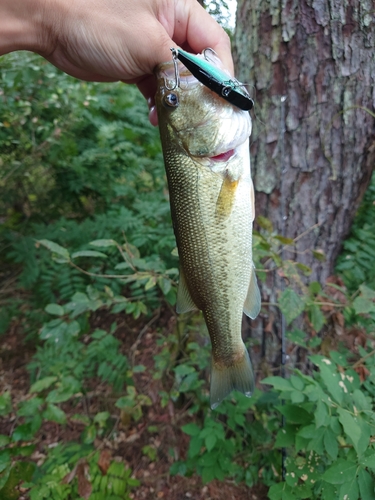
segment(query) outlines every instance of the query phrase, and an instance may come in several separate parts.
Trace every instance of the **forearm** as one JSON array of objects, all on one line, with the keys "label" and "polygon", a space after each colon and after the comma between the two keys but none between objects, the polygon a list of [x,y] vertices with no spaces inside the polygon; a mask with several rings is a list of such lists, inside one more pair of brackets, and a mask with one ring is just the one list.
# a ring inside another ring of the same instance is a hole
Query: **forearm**
[{"label": "forearm", "polygon": [[43,52],[44,48],[44,41],[46,34],[45,28],[43,25],[43,15],[45,0],[0,0],[0,55],[2,55],[17,50],[28,50],[38,52]]}]

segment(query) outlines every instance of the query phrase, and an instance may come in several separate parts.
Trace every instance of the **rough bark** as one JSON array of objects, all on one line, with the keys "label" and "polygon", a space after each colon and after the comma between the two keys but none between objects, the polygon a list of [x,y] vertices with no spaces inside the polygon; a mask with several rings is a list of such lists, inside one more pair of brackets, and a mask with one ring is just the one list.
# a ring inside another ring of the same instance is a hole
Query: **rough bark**
[{"label": "rough bark", "polygon": [[[324,283],[333,270],[334,263],[371,176],[375,161],[375,119],[366,109],[374,113],[375,107],[375,12],[372,0],[239,0],[234,45],[235,61],[239,80],[250,84],[250,90],[255,100],[251,153],[252,171],[256,193],[256,214],[269,217],[277,232],[293,239],[304,234],[297,243],[294,255],[288,252],[288,257],[311,267],[313,271],[310,279]],[[277,311],[271,311],[256,324],[251,335],[259,341],[258,360],[266,355],[271,364],[279,357],[279,328],[270,327],[272,314],[277,315]],[[264,298],[271,302],[275,300],[272,281],[263,286]],[[325,263],[314,259],[311,249],[323,251],[326,257]]]},{"label": "rough bark", "polygon": [[[370,178],[375,159],[375,120],[364,108],[374,112],[375,106],[375,17],[373,1],[315,0],[239,0],[235,38],[235,57],[239,79],[252,85],[256,105],[253,118],[254,128],[251,151],[253,177],[257,193],[256,204],[257,212],[271,219],[280,234],[285,228],[285,236],[294,238],[318,224],[317,228],[307,233],[297,244],[298,260],[313,268],[313,278],[324,282],[331,272],[342,241],[349,231],[352,220]],[[327,259],[325,263],[316,262],[308,249],[323,249]],[[286,204],[286,220],[282,223],[281,204],[283,197]],[[285,96],[285,123],[281,123],[282,97]],[[285,125],[284,151],[280,140]]]}]

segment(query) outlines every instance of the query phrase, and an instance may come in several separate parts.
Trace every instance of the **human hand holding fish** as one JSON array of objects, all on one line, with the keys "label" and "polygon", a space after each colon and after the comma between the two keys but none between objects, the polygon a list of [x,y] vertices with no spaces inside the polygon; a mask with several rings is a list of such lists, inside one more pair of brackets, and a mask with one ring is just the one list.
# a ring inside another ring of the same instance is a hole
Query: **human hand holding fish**
[{"label": "human hand holding fish", "polygon": [[[30,50],[40,54],[53,64],[68,74],[81,79],[95,81],[116,81],[121,80],[127,83],[136,83],[152,107],[152,100],[156,91],[155,78],[152,73],[156,65],[170,58],[170,47],[177,45],[193,52],[199,52],[209,45],[218,53],[227,68],[232,72],[233,68],[229,38],[225,32],[207,12],[194,0],[91,0],[0,0],[0,55],[17,50]],[[152,111],[150,117],[151,122],[156,125],[156,113]]]},{"label": "human hand holding fish", "polygon": [[[180,261],[180,277],[177,295],[177,312],[182,313],[198,309],[202,311],[210,335],[212,346],[212,356],[210,398],[211,407],[215,408],[234,388],[251,397],[255,383],[249,355],[242,339],[241,330],[243,313],[254,319],[260,311],[261,300],[252,260],[252,225],[254,217],[254,191],[250,173],[249,140],[251,129],[251,119],[249,113],[228,102],[220,95],[198,81],[188,69],[174,59],[156,67],[158,87],[156,101],[162,145],[168,181],[172,217]],[[222,73],[217,73],[219,84]],[[208,73],[213,74],[214,70],[208,68]],[[194,64],[201,64],[194,59]],[[240,90],[246,95],[245,89]]]}]

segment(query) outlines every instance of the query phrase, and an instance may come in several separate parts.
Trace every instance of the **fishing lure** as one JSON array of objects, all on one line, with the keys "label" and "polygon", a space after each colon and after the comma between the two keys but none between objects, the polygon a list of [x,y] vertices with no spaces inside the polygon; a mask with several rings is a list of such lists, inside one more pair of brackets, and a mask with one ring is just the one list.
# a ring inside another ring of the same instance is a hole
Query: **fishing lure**
[{"label": "fishing lure", "polygon": [[215,53],[212,49],[206,49],[203,51],[204,59],[200,58],[181,49],[171,48],[175,70],[175,74],[176,78],[175,87],[179,86],[179,75],[177,65],[177,59],[179,59],[197,80],[214,92],[219,95],[232,104],[243,110],[248,111],[254,106],[254,102],[247,93],[240,82],[234,79],[228,79],[228,75],[221,69],[210,63],[206,55],[206,50]]}]

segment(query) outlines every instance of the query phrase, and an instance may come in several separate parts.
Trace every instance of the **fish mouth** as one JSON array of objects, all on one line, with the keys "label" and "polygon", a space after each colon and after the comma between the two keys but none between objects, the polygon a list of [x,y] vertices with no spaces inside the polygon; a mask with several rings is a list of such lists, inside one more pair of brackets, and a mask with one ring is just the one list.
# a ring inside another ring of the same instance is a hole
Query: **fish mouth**
[{"label": "fish mouth", "polygon": [[209,159],[215,162],[227,162],[235,153],[235,149],[232,149],[228,150],[219,154],[212,156],[209,157]]}]

